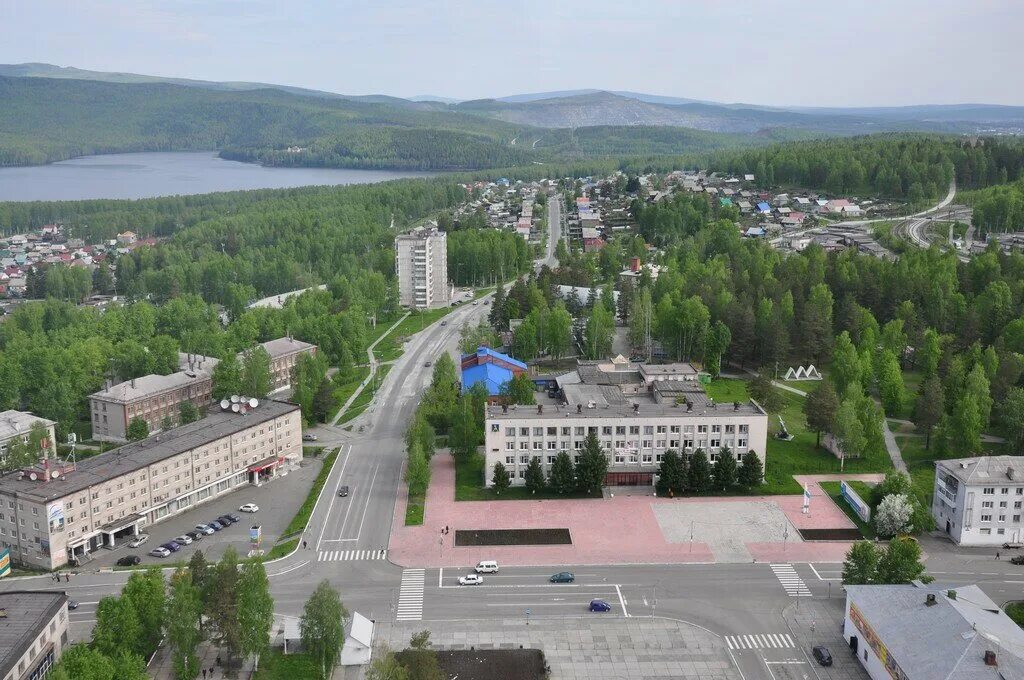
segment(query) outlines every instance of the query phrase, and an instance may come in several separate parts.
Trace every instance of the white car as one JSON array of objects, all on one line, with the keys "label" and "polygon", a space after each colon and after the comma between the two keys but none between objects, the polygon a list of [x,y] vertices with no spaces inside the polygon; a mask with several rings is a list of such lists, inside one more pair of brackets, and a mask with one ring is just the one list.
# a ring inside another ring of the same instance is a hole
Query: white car
[{"label": "white car", "polygon": [[185,535],[180,536],[173,539],[173,540],[180,545],[189,545],[194,541],[189,536]]},{"label": "white car", "polygon": [[211,535],[215,533],[215,530],[207,525],[203,524],[199,524],[195,526],[196,530],[206,535]]},{"label": "white car", "polygon": [[129,548],[136,548],[146,543],[149,539],[149,534],[140,534],[133,539],[129,544]]},{"label": "white car", "polygon": [[483,577],[477,574],[473,573],[465,576],[460,577],[458,580],[460,585],[477,585],[483,583]]},{"label": "white car", "polygon": [[250,513],[254,513],[258,512],[259,508],[256,504],[252,503],[246,503],[239,507],[239,511],[244,512]]},{"label": "white car", "polygon": [[171,552],[162,546],[158,546],[149,552],[149,555],[162,558],[169,556]]}]

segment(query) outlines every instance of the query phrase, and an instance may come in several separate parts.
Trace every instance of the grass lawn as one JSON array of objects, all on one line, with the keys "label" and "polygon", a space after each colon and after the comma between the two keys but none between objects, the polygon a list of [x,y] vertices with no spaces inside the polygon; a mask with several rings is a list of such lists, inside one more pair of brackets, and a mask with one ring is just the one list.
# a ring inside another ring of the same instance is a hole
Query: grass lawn
[{"label": "grass lawn", "polygon": [[423,330],[427,327],[445,316],[456,308],[441,308],[422,312],[413,311],[391,333],[378,344],[373,353],[381,361],[390,361],[398,358],[403,352],[402,345],[408,337]]},{"label": "grass lawn", "polygon": [[737,401],[744,402],[749,399],[746,386],[746,381],[740,379],[730,378],[717,378],[706,386],[706,391],[709,397],[720,403],[729,403]]},{"label": "grass lawn", "polygon": [[[600,497],[601,493],[593,494],[576,493],[563,495],[547,490],[532,494],[528,492],[524,486],[511,487],[499,495],[492,489],[483,487],[485,458],[482,454],[478,453],[467,459],[456,459],[456,488],[455,497],[456,501],[509,500],[537,500]],[[439,452],[434,455],[450,455]]]},{"label": "grass lawn", "polygon": [[1016,622],[1020,626],[1024,629],[1024,602],[1014,602],[1006,605],[1005,610],[1008,616]]},{"label": "grass lawn", "polygon": [[405,521],[405,526],[422,525],[424,520],[425,495],[410,495],[407,507]]},{"label": "grass lawn", "polygon": [[[930,506],[934,487],[934,481],[935,461],[965,457],[956,451],[945,455],[939,453],[933,440],[931,450],[925,450],[925,437],[898,437],[897,441],[911,477],[914,490],[925,503]],[[999,455],[1005,453],[1005,445],[982,443],[982,455]]]},{"label": "grass lawn", "polygon": [[365,410],[372,400],[380,386],[383,382],[391,368],[391,365],[382,365],[378,367],[378,378],[373,382],[365,387],[358,397],[354,400],[348,411],[340,418],[339,423],[345,423],[350,421],[356,417]]},{"label": "grass lawn", "polygon": [[823,381],[815,380],[798,380],[788,381],[778,380],[779,383],[802,391],[808,393],[812,392],[820,386]]},{"label": "grass lawn", "polygon": [[362,382],[370,373],[370,368],[367,366],[360,366],[355,368],[351,379],[337,386],[334,391],[334,397],[339,410],[351,396]]},{"label": "grass lawn", "polygon": [[[863,522],[853,509],[841,495],[841,483],[837,481],[833,482],[820,482],[819,485],[857,526],[865,538],[872,539],[876,536],[874,528],[871,524]],[[865,502],[868,502],[868,498],[861,490],[854,487],[854,488]],[[848,482],[852,487],[854,483]]]},{"label": "grass lawn", "polygon": [[299,541],[298,537],[284,542],[276,544],[271,550],[264,555],[264,560],[267,561],[283,557],[289,554],[297,547]]},{"label": "grass lawn", "polygon": [[303,457],[306,458],[317,457],[323,453],[324,447],[320,446],[303,446]]},{"label": "grass lawn", "polygon": [[322,467],[314,481],[306,499],[282,535],[287,536],[297,533],[305,529],[317,499],[326,482],[332,466],[340,450],[336,448],[325,456]]},{"label": "grass lawn", "polygon": [[316,663],[311,657],[305,654],[294,654],[284,655],[281,650],[274,649],[269,651],[260,657],[259,670],[252,676],[254,680],[294,680],[298,678],[312,678],[319,677],[320,673]]}]

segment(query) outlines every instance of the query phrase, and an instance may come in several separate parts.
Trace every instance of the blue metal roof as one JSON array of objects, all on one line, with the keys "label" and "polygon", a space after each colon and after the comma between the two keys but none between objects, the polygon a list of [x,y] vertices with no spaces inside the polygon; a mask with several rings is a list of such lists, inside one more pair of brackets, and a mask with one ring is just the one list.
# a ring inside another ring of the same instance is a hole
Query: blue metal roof
[{"label": "blue metal roof", "polygon": [[470,391],[472,387],[478,383],[483,383],[487,389],[490,396],[495,396],[501,394],[501,388],[513,379],[513,374],[511,370],[492,363],[485,363],[465,369],[462,373],[462,394]]},{"label": "blue metal roof", "polygon": [[764,212],[770,212],[772,207],[766,202],[759,202],[757,205],[758,210]]},{"label": "blue metal roof", "polygon": [[520,368],[525,371],[528,368],[526,364],[508,355],[496,351],[488,347],[481,346],[476,350],[476,355],[481,358],[487,356],[503,361]]}]

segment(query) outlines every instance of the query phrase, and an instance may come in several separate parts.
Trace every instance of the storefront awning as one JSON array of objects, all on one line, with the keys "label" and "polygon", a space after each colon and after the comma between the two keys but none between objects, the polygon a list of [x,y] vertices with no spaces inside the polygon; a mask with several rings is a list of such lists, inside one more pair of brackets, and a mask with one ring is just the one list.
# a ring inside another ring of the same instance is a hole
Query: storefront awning
[{"label": "storefront awning", "polygon": [[248,467],[248,472],[259,472],[276,466],[284,460],[276,456],[272,456]]}]

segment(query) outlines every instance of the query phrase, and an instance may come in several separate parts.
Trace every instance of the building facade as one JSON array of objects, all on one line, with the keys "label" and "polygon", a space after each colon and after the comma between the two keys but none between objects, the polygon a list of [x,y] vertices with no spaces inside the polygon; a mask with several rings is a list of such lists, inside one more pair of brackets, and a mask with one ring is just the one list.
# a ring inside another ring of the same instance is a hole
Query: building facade
[{"label": "building facade", "polygon": [[525,485],[525,471],[532,458],[539,458],[546,475],[559,452],[566,451],[578,462],[587,435],[595,434],[610,463],[605,485],[652,485],[664,454],[669,448],[691,456],[699,448],[714,462],[726,449],[740,461],[748,451],[754,451],[764,460],[767,438],[767,414],[756,402],[717,404],[708,398],[697,380],[697,372],[688,364],[645,366],[620,360],[611,362],[581,362],[576,371],[557,378],[560,397],[555,403],[528,407],[487,406],[485,429],[486,485],[493,485],[490,472],[497,461],[506,465],[512,485]]},{"label": "building facade", "polygon": [[431,309],[449,306],[451,299],[451,294],[447,271],[447,234],[435,228],[420,228],[408,233],[397,236],[395,240],[396,270],[399,287],[399,302],[404,307],[414,309]]},{"label": "building facade", "polygon": [[938,529],[947,533],[956,544],[971,546],[1000,546],[1006,543],[1024,543],[1024,458],[1004,455],[946,460],[936,462],[932,511]]},{"label": "building facade", "polygon": [[42,680],[57,662],[68,643],[68,597],[63,591],[15,591],[0,592],[0,677],[4,680]]},{"label": "building facade", "polygon": [[265,342],[261,344],[270,357],[271,393],[289,389],[294,378],[296,365],[300,357],[304,355],[315,355],[318,346],[288,336]]},{"label": "building facade", "polygon": [[142,528],[247,484],[261,484],[276,476],[279,470],[296,466],[302,455],[300,406],[275,400],[265,400],[252,407],[242,407],[239,412],[216,410],[206,418],[81,461],[74,466],[46,460],[34,469],[10,473],[0,478],[0,543],[10,547],[13,561],[52,570],[69,563],[85,563],[93,550],[111,548],[139,533]]},{"label": "building facade", "polygon": [[15,440],[27,441],[34,427],[37,423],[43,427],[47,434],[47,448],[55,449],[55,422],[47,419],[38,417],[31,413],[12,410],[0,411],[0,460],[5,456],[8,446]]},{"label": "building facade", "polygon": [[166,418],[175,423],[179,422],[181,405],[188,402],[201,411],[210,403],[212,390],[212,375],[204,370],[184,370],[168,375],[149,375],[126,381],[89,396],[93,438],[102,441],[126,441],[128,426],[136,417],[146,421],[151,434],[161,431]]}]

